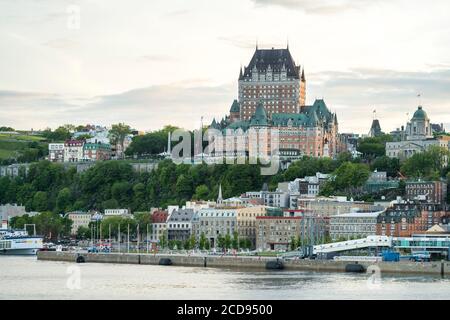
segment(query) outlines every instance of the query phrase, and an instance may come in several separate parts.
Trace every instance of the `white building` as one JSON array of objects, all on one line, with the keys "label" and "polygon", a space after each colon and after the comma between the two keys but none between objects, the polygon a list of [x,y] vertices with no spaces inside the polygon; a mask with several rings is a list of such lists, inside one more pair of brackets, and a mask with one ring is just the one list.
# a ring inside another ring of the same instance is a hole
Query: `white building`
[{"label": "white building", "polygon": [[112,216],[121,216],[125,217],[130,216],[129,210],[127,209],[105,209],[104,214],[105,217]]},{"label": "white building", "polygon": [[4,166],[0,166],[0,177],[6,177],[4,176],[13,177],[18,177],[21,172],[21,171],[26,175],[28,174],[29,168],[29,164],[10,164],[12,165]]},{"label": "white building", "polygon": [[1,221],[7,221],[11,218],[14,217],[21,216],[27,213],[24,206],[19,205],[15,204],[7,204],[3,205],[0,205],[0,215]]},{"label": "white building", "polygon": [[245,197],[252,199],[262,199],[262,202],[265,206],[282,208],[286,208],[290,207],[290,196],[288,192],[280,191],[272,191],[274,192],[266,191],[260,191],[256,192],[246,192]]},{"label": "white building", "polygon": [[64,160],[64,152],[65,146],[64,148],[64,143],[50,143],[48,146],[49,153],[48,160],[52,162],[63,162]]},{"label": "white building", "polygon": [[83,160],[84,156],[84,151],[83,147],[84,145],[84,141],[82,140],[67,140],[64,144],[64,162],[78,162]]},{"label": "white building", "polygon": [[89,227],[89,223],[91,222],[92,214],[85,212],[79,211],[76,211],[72,212],[66,213],[66,217],[68,217],[71,221],[72,219],[71,235],[76,235],[79,228],[82,227]]},{"label": "white building", "polygon": [[432,146],[439,146],[448,149],[450,140],[449,137],[443,137],[433,138],[433,131],[427,114],[423,109],[420,105],[414,115],[410,122],[408,122],[404,133],[400,134],[403,138],[403,140],[394,142],[386,142],[386,156],[393,158],[406,159],[417,153],[423,152]]},{"label": "white building", "polygon": [[366,236],[376,235],[377,218],[383,211],[377,212],[355,212],[344,214],[336,215],[330,217],[330,235],[333,240],[336,240],[340,238],[350,239],[363,238],[368,237]]}]

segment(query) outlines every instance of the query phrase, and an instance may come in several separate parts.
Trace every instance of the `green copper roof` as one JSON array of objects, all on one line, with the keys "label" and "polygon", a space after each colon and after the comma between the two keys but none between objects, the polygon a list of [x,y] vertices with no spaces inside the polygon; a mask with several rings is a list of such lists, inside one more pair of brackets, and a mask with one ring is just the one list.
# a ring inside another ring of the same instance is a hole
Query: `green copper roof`
[{"label": "green copper roof", "polygon": [[240,111],[240,105],[238,101],[236,100],[234,100],[232,105],[230,109],[230,113],[239,113]]},{"label": "green copper roof", "polygon": [[[301,113],[273,113],[270,120],[269,120],[262,101],[259,102],[255,112],[249,121],[242,120],[230,123],[228,119],[217,123],[214,119],[211,125],[211,128],[220,129],[231,129],[235,130],[240,128],[245,131],[252,126],[268,126],[285,127],[289,126],[296,127],[313,127],[324,124],[328,125],[331,123],[337,123],[337,119],[336,114],[331,113],[323,100],[316,100],[312,106],[304,106]],[[235,102],[239,105],[237,101]]]},{"label": "green copper roof", "polygon": [[214,129],[220,129],[220,127],[217,123],[215,119],[215,117],[212,122],[210,127]]},{"label": "green copper roof", "polygon": [[246,131],[249,127],[249,122],[247,121],[237,121],[232,123],[226,128],[228,129],[232,129],[234,130],[239,129],[243,129],[241,130]]},{"label": "green copper roof", "polygon": [[265,110],[262,102],[259,102],[254,115],[251,117],[250,124],[252,126],[265,126],[269,125],[266,112]]},{"label": "green copper roof", "polygon": [[272,119],[273,125],[278,126],[284,127],[285,126],[291,125],[295,127],[300,126],[306,126],[308,123],[308,118],[306,114],[300,113],[301,114],[293,113],[279,113],[277,114],[272,114]]},{"label": "green copper roof", "polygon": [[413,119],[418,120],[424,120],[428,118],[427,115],[427,113],[423,110],[422,106],[419,106],[417,111],[414,113],[413,118]]}]

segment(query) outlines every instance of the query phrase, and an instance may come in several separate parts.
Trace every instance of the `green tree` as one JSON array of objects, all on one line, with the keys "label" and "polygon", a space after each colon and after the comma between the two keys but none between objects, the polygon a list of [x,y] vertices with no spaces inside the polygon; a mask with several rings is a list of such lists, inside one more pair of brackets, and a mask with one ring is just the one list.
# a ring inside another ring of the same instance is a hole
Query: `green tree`
[{"label": "green tree", "polygon": [[56,201],[56,206],[58,213],[62,213],[66,212],[71,205],[73,200],[72,198],[71,191],[69,188],[65,187],[58,192],[58,195]]},{"label": "green tree", "polygon": [[192,198],[193,190],[193,184],[192,177],[189,176],[184,174],[182,174],[178,177],[176,185],[176,192],[179,198],[189,200]]},{"label": "green tree", "polygon": [[199,243],[199,248],[200,250],[204,250],[205,249],[207,240],[203,231],[200,236]]},{"label": "green tree", "polygon": [[231,248],[232,242],[232,240],[230,234],[227,233],[225,236],[224,241],[224,245],[225,249],[227,249]]},{"label": "green tree", "polygon": [[201,185],[197,186],[195,190],[194,198],[198,200],[208,200],[209,188],[204,184]]},{"label": "green tree", "polygon": [[224,248],[225,250],[225,238],[221,235],[223,234],[219,234],[217,238],[217,247],[223,250]]},{"label": "green tree", "polygon": [[190,249],[195,249],[195,248],[197,244],[197,243],[196,239],[194,235],[191,235],[190,239],[189,237],[189,245]]},{"label": "green tree", "polygon": [[79,240],[83,240],[90,239],[91,237],[91,232],[89,228],[84,226],[80,226],[77,230],[76,238]]},{"label": "green tree", "polygon": [[293,235],[290,240],[290,248],[291,250],[295,250],[297,247],[297,242],[295,237]]},{"label": "green tree", "polygon": [[383,156],[386,152],[385,148],[386,142],[390,142],[393,140],[392,136],[386,134],[378,137],[372,137],[360,139],[358,142],[357,150],[363,154],[363,158],[367,161],[371,161],[377,157]]},{"label": "green tree", "polygon": [[364,185],[370,175],[370,171],[367,165],[356,163],[345,162],[334,172],[332,178],[325,185],[321,193],[327,195],[337,191],[353,194],[356,189]]},{"label": "green tree", "polygon": [[33,198],[33,206],[34,210],[39,211],[43,211],[47,210],[48,206],[48,198],[47,193],[42,191],[37,191],[39,192],[36,192]]},{"label": "green tree", "polygon": [[443,176],[444,176],[444,170],[449,157],[450,153],[447,149],[440,147],[435,146],[431,146],[427,151],[415,154],[404,162],[401,167],[401,172],[406,176],[414,178],[422,178],[436,180]]},{"label": "green tree", "polygon": [[[124,150],[124,142],[126,137],[131,133],[131,129],[130,126],[123,123],[113,124],[109,132],[109,135],[112,143],[120,145],[121,147],[122,153]],[[124,154],[123,152],[122,156],[123,158]]]},{"label": "green tree", "polygon": [[231,245],[233,249],[238,249],[239,245],[239,235],[237,231],[236,231],[234,232],[233,233],[233,237]]},{"label": "green tree", "polygon": [[67,218],[68,222],[66,222],[60,215],[47,211],[41,213],[33,218],[33,221],[36,225],[37,233],[44,236],[46,239],[57,240],[60,236],[64,235],[68,235],[67,230],[70,225],[71,221]]},{"label": "green tree", "polygon": [[400,170],[400,160],[397,158],[391,158],[387,156],[383,155],[384,156],[377,157],[373,162],[371,165],[371,170],[373,171],[377,170],[378,171],[384,171],[386,172],[388,177],[397,177]]},{"label": "green tree", "polygon": [[161,130],[155,131],[148,133],[144,135],[134,137],[129,147],[126,151],[126,155],[136,155],[140,156],[149,155],[157,155],[167,150],[167,144],[169,132],[172,132],[179,128],[172,126],[166,126]]}]

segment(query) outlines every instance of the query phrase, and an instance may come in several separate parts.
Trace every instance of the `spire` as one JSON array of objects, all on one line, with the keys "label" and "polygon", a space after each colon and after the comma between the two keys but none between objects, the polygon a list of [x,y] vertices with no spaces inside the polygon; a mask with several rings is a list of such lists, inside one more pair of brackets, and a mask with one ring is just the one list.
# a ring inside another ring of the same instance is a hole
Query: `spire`
[{"label": "spire", "polygon": [[171,133],[169,130],[168,136],[168,140],[167,151],[170,156],[171,152]]},{"label": "spire", "polygon": [[302,68],[301,81],[304,82],[306,81],[305,77],[304,68]]},{"label": "spire", "polygon": [[239,80],[241,80],[243,78],[243,74],[242,65],[240,68]]},{"label": "spire", "polygon": [[221,204],[223,203],[222,192],[222,188],[220,183],[219,187],[219,191],[217,200],[217,204]]}]

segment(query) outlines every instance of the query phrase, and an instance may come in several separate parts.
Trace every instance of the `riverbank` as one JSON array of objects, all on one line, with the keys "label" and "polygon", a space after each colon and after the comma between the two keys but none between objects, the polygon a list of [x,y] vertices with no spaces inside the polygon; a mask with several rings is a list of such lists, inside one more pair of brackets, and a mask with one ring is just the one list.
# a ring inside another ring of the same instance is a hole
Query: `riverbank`
[{"label": "riverbank", "polygon": [[[115,253],[80,253],[68,252],[40,251],[37,255],[38,260],[56,261],[77,262],[96,263],[130,264],[149,265],[159,265],[161,260],[170,259],[171,265],[176,266],[202,267],[221,268],[251,268],[265,270],[267,261],[276,261],[271,257],[237,256],[204,256],[173,254],[137,254]],[[374,263],[363,261],[356,262],[363,266],[365,270],[375,270],[375,272],[398,274],[409,274],[450,275],[450,261],[438,262],[380,262]],[[284,270],[299,271],[336,272],[345,272],[346,266],[352,262],[328,260],[288,260],[283,262]]]}]

